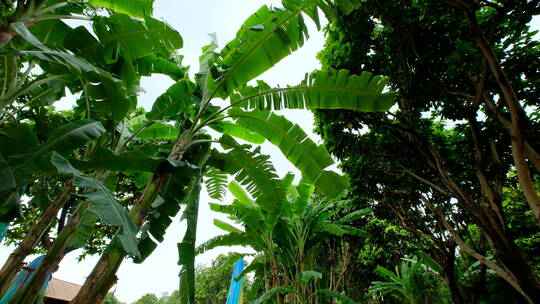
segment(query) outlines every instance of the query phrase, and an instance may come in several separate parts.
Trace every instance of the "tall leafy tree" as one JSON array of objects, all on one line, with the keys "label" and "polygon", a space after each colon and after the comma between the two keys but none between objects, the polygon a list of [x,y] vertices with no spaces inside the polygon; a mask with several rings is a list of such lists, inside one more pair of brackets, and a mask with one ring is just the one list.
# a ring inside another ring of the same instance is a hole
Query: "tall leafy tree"
[{"label": "tall leafy tree", "polygon": [[[145,23],[130,18],[126,15],[117,14],[109,17],[94,17],[92,21],[98,41],[83,27],[73,29],[57,19],[70,17],[63,15],[38,24],[30,23],[30,30],[21,23],[10,20],[14,35],[10,39],[10,50],[5,45],[2,54],[4,75],[2,97],[3,104],[2,155],[8,159],[3,169],[11,180],[3,193],[2,216],[3,220],[10,220],[16,215],[19,204],[18,194],[22,192],[31,193],[28,189],[57,173],[49,161],[52,152],[71,157],[71,161],[87,161],[97,157],[103,161],[125,150],[117,133],[124,134],[123,121],[135,108],[140,77],[156,72],[168,74],[174,79],[179,79],[186,72],[173,60],[174,50],[182,45],[182,38],[164,23],[148,17]],[[64,228],[73,232],[81,215],[91,210],[85,218],[87,227],[91,227],[97,218],[89,213],[97,214],[106,225],[130,224],[125,219],[125,213],[115,200],[110,199],[110,192],[102,183],[118,177],[118,171],[128,170],[127,162],[138,162],[147,168],[135,167],[128,168],[133,171],[153,171],[160,161],[149,156],[129,154],[124,157],[124,168],[115,167],[113,175],[101,162],[99,169],[95,167],[95,161],[83,168],[86,172],[66,172],[75,179],[60,177],[65,183],[65,187],[50,204],[2,269],[0,281],[2,288],[6,287],[26,256],[50,227],[59,209],[63,207],[74,187],[94,189],[106,196],[89,196],[90,205],[80,205]],[[48,110],[48,106],[62,97],[66,88],[81,94],[74,114],[62,120]],[[83,6],[61,3],[61,5],[52,4],[43,8],[49,12],[61,11],[72,14],[83,13]],[[68,248],[52,248],[61,258]],[[70,248],[84,244],[80,239],[70,243]],[[147,43],[144,49],[136,46],[144,39]],[[125,39],[134,35],[139,36],[137,41]],[[111,54],[112,49],[122,49],[121,53]],[[89,46],[84,50],[76,49],[81,45]],[[152,38],[148,35],[151,30],[156,32]],[[79,45],[72,42],[87,39]],[[63,246],[69,244],[64,237]],[[38,283],[31,288],[40,288]],[[121,216],[114,219],[111,214]],[[97,208],[98,204],[106,208]],[[28,65],[23,69],[23,63]]]},{"label": "tall leafy tree", "polygon": [[[519,184],[536,219],[537,189],[532,181],[538,174],[536,161],[538,148],[534,141],[538,120],[534,108],[537,100],[536,71],[538,44],[527,24],[538,11],[538,3],[513,1],[411,1],[399,1],[391,4],[365,0],[363,5],[350,16],[341,15],[338,22],[330,25],[328,47],[320,54],[326,67],[347,68],[353,71],[366,70],[388,75],[391,83],[398,93],[396,108],[383,114],[368,114],[351,111],[319,111],[320,131],[330,150],[343,161],[345,170],[353,179],[353,192],[376,206],[385,200],[408,219],[427,214],[433,226],[452,238],[462,252],[478,260],[505,280],[529,302],[538,302],[540,281],[527,256],[515,242],[503,204],[507,194],[502,190],[513,183],[509,178],[513,166],[519,171]],[[475,225],[484,234],[489,246],[487,251],[480,249],[482,240],[468,236],[468,225]],[[405,222],[417,232],[422,232],[422,226]],[[408,203],[402,207],[394,198]]]}]

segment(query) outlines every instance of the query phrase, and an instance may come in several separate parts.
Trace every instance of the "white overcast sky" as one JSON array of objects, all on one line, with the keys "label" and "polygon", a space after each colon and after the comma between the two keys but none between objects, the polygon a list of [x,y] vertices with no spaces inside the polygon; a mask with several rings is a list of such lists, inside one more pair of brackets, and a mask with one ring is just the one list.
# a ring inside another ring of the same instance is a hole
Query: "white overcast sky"
[{"label": "white overcast sky", "polygon": [[[233,38],[236,32],[244,20],[264,4],[281,7],[279,0],[199,0],[195,1],[155,0],[154,16],[167,22],[181,34],[184,40],[184,48],[178,52],[185,56],[184,64],[191,66],[190,73],[196,73],[199,67],[198,60],[201,47],[209,43],[208,33],[216,33],[220,48]],[[159,296],[164,292],[171,292],[178,288],[178,274],[179,270],[176,243],[180,242],[186,227],[176,218],[167,231],[165,240],[143,264],[137,265],[126,259],[118,272],[119,283],[112,289],[121,301],[129,303],[148,293],[154,293]],[[260,77],[271,85],[296,85],[304,78],[304,74],[320,67],[315,55],[322,49],[324,41],[322,33],[317,31],[311,21],[307,21],[310,31],[310,38],[302,48],[279,63],[271,70]],[[78,252],[72,252],[64,259],[54,277],[77,283],[82,284],[99,257],[91,257],[77,263]],[[207,205],[212,201],[203,190],[201,198],[197,238],[198,244],[224,232],[213,225],[213,218],[227,219],[220,214],[212,212]],[[139,105],[149,109],[156,97],[163,93],[173,82],[164,75],[143,79],[142,86],[146,91],[139,99]],[[290,171],[298,173],[288,162],[277,148],[264,144],[263,152],[270,155],[280,177]],[[294,110],[284,115],[301,126],[318,143],[321,139],[312,133],[313,125],[313,117],[310,112]],[[220,248],[197,257],[196,262],[207,264],[218,254],[233,251],[247,252],[245,248]],[[0,260],[2,264],[14,248],[8,247],[0,247]],[[54,105],[60,108],[71,107],[70,101]]]},{"label": "white overcast sky", "polygon": [[[235,36],[236,31],[246,18],[258,9],[262,4],[281,6],[278,0],[200,0],[194,1],[156,0],[154,14],[156,18],[164,20],[180,32],[184,40],[184,48],[179,52],[186,57],[184,63],[191,66],[191,74],[197,72],[200,48],[209,42],[208,33],[216,33],[221,47]],[[159,296],[164,292],[171,292],[178,288],[177,243],[181,241],[185,228],[176,217],[167,231],[164,241],[153,254],[141,265],[134,264],[129,260],[124,261],[117,275],[119,279],[118,284],[112,289],[121,301],[130,303],[147,293],[154,293]],[[320,67],[316,54],[324,45],[323,33],[317,32],[312,22],[308,21],[310,37],[304,47],[280,62],[272,69],[260,77],[271,85],[296,85],[303,79],[304,74]],[[76,283],[82,284],[99,257],[91,257],[81,262],[76,262],[77,252],[73,252],[64,259],[55,277]],[[221,215],[210,210],[207,203],[212,201],[203,191],[200,206],[197,241],[201,243],[212,237],[222,233],[212,222],[214,218],[226,219]],[[139,99],[140,105],[148,109],[156,98],[173,83],[167,77],[155,76],[143,81],[142,86],[146,91]],[[300,125],[315,141],[320,142],[320,138],[312,133],[313,125],[313,117],[310,112],[294,110],[283,113],[286,117]],[[265,144],[262,151],[270,156],[281,177],[289,171],[299,174],[297,170],[289,164],[277,148]],[[206,264],[219,254],[234,250],[246,252],[244,248],[225,248],[213,250],[198,257],[196,262]],[[0,246],[0,260],[2,264],[14,248]],[[538,28],[539,20],[535,18],[533,27]]]}]

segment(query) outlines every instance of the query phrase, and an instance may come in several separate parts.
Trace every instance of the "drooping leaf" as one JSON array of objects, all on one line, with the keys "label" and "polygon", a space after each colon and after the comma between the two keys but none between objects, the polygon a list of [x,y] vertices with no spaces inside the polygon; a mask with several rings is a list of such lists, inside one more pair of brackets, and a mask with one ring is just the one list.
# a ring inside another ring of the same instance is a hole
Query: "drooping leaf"
[{"label": "drooping leaf", "polygon": [[151,111],[146,114],[146,118],[150,120],[156,120],[175,119],[179,113],[184,112],[193,102],[192,96],[195,90],[195,84],[188,79],[182,79],[167,89],[167,91],[157,98],[152,107]]},{"label": "drooping leaf", "polygon": [[67,124],[59,128],[53,132],[46,142],[29,151],[29,152],[23,155],[13,156],[15,158],[23,160],[15,166],[21,168],[29,164],[54,151],[64,156],[69,154],[75,149],[82,147],[89,141],[99,137],[105,132],[105,130],[101,123],[93,120],[78,120]]},{"label": "drooping leaf", "polygon": [[130,60],[145,57],[150,55],[161,54],[167,56],[174,54],[175,50],[181,48],[183,43],[182,39],[179,33],[163,22],[147,17],[145,22],[133,19],[126,15],[122,14],[116,14],[107,18],[103,18],[93,24],[94,31],[102,44],[81,48],[76,54],[84,55],[95,50],[104,47],[104,54],[107,58],[106,62],[116,62],[119,50],[121,57]]},{"label": "drooping leaf", "polygon": [[202,176],[193,180],[193,186],[186,199],[187,203],[186,209],[181,217],[187,221],[187,229],[181,243],[178,244],[178,249],[179,259],[178,264],[181,265],[180,275],[180,284],[179,288],[180,296],[180,303],[184,304],[195,303],[195,249],[199,202],[202,179]]},{"label": "drooping leaf", "polygon": [[175,59],[167,58],[167,59],[160,56],[151,55],[143,57],[136,60],[136,65],[137,65],[139,74],[143,75],[148,76],[155,73],[159,74],[163,74],[168,76],[175,81],[179,81],[185,77],[187,73],[188,68],[181,65],[182,56],[179,55],[173,58]]},{"label": "drooping leaf", "polygon": [[285,118],[267,111],[257,111],[245,112],[239,109],[233,109],[229,110],[229,115],[234,118],[239,125],[261,135],[278,147],[289,161],[302,172],[303,177],[307,178],[314,184],[318,191],[330,198],[334,198],[347,188],[348,182],[346,178],[332,171],[324,170],[335,162],[323,146],[317,146],[298,125],[294,124]]},{"label": "drooping leaf", "polygon": [[130,92],[123,82],[119,80],[113,80],[102,78],[98,78],[100,79],[94,82],[85,82],[82,96],[78,101],[78,106],[85,109],[90,108],[91,117],[98,118],[105,120],[109,119],[114,121],[116,124],[120,122],[136,109],[137,101],[135,92]]},{"label": "drooping leaf", "polygon": [[314,187],[312,184],[305,182],[307,181],[302,180],[298,186],[296,188],[298,195],[298,197],[294,200],[294,204],[296,211],[300,213],[304,211],[306,208],[310,198],[314,191]]},{"label": "drooping leaf", "polygon": [[76,227],[75,232],[70,238],[68,242],[68,247],[78,248],[82,248],[91,237],[94,231],[95,225],[99,217],[95,213],[90,211],[86,209],[86,206],[80,209],[86,210],[82,214],[80,219]]},{"label": "drooping leaf", "polygon": [[145,24],[151,33],[150,38],[152,39],[154,46],[159,54],[166,55],[174,55],[175,51],[183,47],[183,40],[180,34],[168,24],[166,22],[157,20],[149,16],[145,17]]},{"label": "drooping leaf", "polygon": [[300,278],[301,280],[304,284],[309,282],[312,280],[318,280],[322,278],[322,273],[312,270],[308,270],[300,273]]},{"label": "drooping leaf", "polygon": [[21,154],[26,152],[36,147],[39,143],[36,134],[30,124],[22,123],[8,123],[4,124],[0,130],[0,152],[6,159],[11,155]]},{"label": "drooping leaf", "polygon": [[58,171],[58,173],[68,175],[76,176],[83,175],[81,174],[83,173],[74,167],[72,165],[69,161],[56,152],[54,151],[51,156],[51,160],[50,158],[51,163],[55,166]]},{"label": "drooping leaf", "polygon": [[76,176],[74,179],[74,185],[78,187],[92,189],[95,191],[81,194],[81,196],[92,202],[89,207],[88,211],[95,213],[104,224],[116,226],[120,227],[120,232],[118,236],[124,250],[129,254],[137,257],[139,253],[137,246],[136,235],[138,230],[125,209],[115,198],[109,189],[95,179],[83,176]]},{"label": "drooping leaf", "polygon": [[272,88],[260,80],[257,87],[244,87],[231,96],[231,104],[250,109],[269,110],[294,109],[345,109],[368,112],[377,111],[386,111],[395,103],[395,97],[393,93],[385,90],[387,80],[380,76],[373,76],[368,72],[363,72],[360,76],[352,75],[346,70],[326,70],[306,74],[306,78],[297,86],[282,88]]},{"label": "drooping leaf", "polygon": [[87,189],[87,191],[79,195],[90,202],[86,208],[81,209],[83,213],[82,218],[86,221],[79,225],[78,229],[82,229],[78,237],[79,241],[72,241],[76,243],[81,241],[84,237],[88,235],[90,223],[94,217],[87,215],[83,215],[87,212],[93,212],[104,224],[116,226],[120,228],[120,232],[118,236],[124,250],[129,254],[135,256],[139,255],[136,238],[137,228],[131,219],[128,213],[125,209],[116,199],[113,194],[105,185],[93,178],[82,175],[81,172],[76,169],[64,158],[59,153],[53,152],[51,159],[51,163],[57,168],[60,173],[72,175],[74,177],[73,182],[74,186]]},{"label": "drooping leaf", "polygon": [[278,294],[287,294],[292,292],[291,288],[285,287],[275,287],[266,292],[253,303],[257,304],[264,303],[270,300]]},{"label": "drooping leaf", "polygon": [[231,225],[230,224],[218,219],[214,219],[214,221],[213,222],[215,226],[227,232],[234,233],[242,233],[243,231]]},{"label": "drooping leaf", "polygon": [[223,167],[223,171],[234,176],[234,178],[250,192],[252,196],[257,198],[257,201],[270,210],[277,208],[285,198],[285,193],[281,186],[281,183],[272,165],[269,161],[269,157],[260,153],[260,146],[251,152],[248,145],[240,145],[230,137],[224,136],[219,141],[226,150],[226,154],[213,151],[211,161],[216,162],[221,162]]},{"label": "drooping leaf", "polygon": [[[188,150],[187,154],[192,153],[202,153],[203,155],[199,161],[199,167],[189,164],[185,162],[168,160],[169,166],[165,168],[163,163],[159,174],[168,174],[165,182],[156,200],[151,205],[151,211],[144,226],[146,231],[141,238],[139,245],[144,254],[141,259],[136,259],[135,262],[140,263],[154,250],[157,245],[153,240],[149,239],[148,235],[159,242],[163,241],[166,230],[172,222],[172,218],[176,216],[180,210],[182,205],[189,205],[191,202],[191,209],[187,207],[183,216],[187,216],[193,212],[193,205],[194,195],[200,193],[200,182],[202,169],[206,161],[206,156],[208,147],[202,146],[198,146],[198,151]],[[146,185],[148,181],[143,183]]]},{"label": "drooping leaf", "polygon": [[144,59],[141,72],[148,74],[155,65],[169,72],[174,68],[167,65],[158,58],[168,58],[175,55],[177,49],[181,48],[183,43],[180,34],[165,23],[148,17],[145,22],[133,19],[123,14],[116,14],[109,17],[101,17],[92,23],[95,35],[86,28],[82,26],[76,28],[67,35],[64,42],[65,47],[76,55],[96,64],[108,64],[118,62],[121,57],[124,62],[129,61],[136,63]]},{"label": "drooping leaf", "polygon": [[46,46],[33,35],[22,22],[11,23],[12,29],[25,40],[38,49],[39,50],[18,50],[19,53],[52,62],[67,66],[70,69],[78,73],[83,72],[92,72],[107,77],[112,77],[108,73],[103,70],[96,67],[82,59],[64,51],[54,50],[51,49]]},{"label": "drooping leaf", "polygon": [[207,171],[206,176],[205,183],[209,196],[214,199],[221,200],[223,199],[226,193],[226,187],[228,182],[227,175],[216,169],[211,166]]},{"label": "drooping leaf", "polygon": [[248,142],[256,144],[261,144],[265,142],[265,138],[242,127],[232,123],[224,121],[218,123],[214,123],[210,125],[211,128],[225,135],[230,135]]}]

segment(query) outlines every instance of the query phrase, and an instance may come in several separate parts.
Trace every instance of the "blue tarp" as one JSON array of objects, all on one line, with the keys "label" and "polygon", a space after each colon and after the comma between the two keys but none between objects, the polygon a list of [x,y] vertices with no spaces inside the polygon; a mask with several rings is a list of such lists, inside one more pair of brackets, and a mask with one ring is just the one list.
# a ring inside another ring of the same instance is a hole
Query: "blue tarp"
[{"label": "blue tarp", "polygon": [[230,286],[227,300],[227,304],[243,304],[242,284],[244,280],[243,277],[237,281],[234,279],[237,277],[243,272],[244,268],[243,258],[240,258],[234,265],[231,281],[231,285]]},{"label": "blue tarp", "polygon": [[0,222],[0,241],[1,243],[3,239],[7,230],[8,226],[8,224],[6,223]]},{"label": "blue tarp", "polygon": [[[35,259],[24,269],[19,272],[9,287],[4,295],[0,300],[0,304],[7,304],[17,291],[25,285],[30,280],[34,273],[34,271],[39,265],[45,256],[46,255],[41,255]],[[46,288],[51,277],[50,275],[49,277],[44,285],[41,290],[42,293]]]}]

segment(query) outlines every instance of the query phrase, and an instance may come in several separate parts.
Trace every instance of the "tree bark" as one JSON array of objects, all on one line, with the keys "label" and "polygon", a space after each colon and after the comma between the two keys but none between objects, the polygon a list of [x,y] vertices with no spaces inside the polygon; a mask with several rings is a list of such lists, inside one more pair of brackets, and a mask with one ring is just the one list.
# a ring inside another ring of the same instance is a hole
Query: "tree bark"
[{"label": "tree bark", "polygon": [[458,281],[454,269],[455,256],[452,251],[452,253],[446,253],[445,256],[446,260],[443,267],[442,272],[449,289],[454,304],[468,304],[473,302],[468,300],[465,294],[461,285]]},{"label": "tree bark", "polygon": [[518,98],[499,61],[489,41],[481,31],[476,20],[476,10],[465,7],[463,9],[470,28],[476,41],[494,76],[506,101],[511,117],[511,122],[510,131],[512,147],[512,154],[519,180],[524,192],[527,202],[532,210],[538,224],[540,225],[540,199],[535,188],[526,159],[526,153],[523,128],[524,119],[523,118],[523,110],[519,102]]},{"label": "tree bark", "polygon": [[81,217],[78,209],[71,218],[69,222],[57,238],[52,247],[42,261],[32,277],[26,285],[16,293],[10,304],[24,304],[33,303],[39,295],[40,290],[47,280],[50,275],[58,269],[59,264],[67,253],[67,247],[70,239],[76,230],[77,226]]},{"label": "tree bark", "polygon": [[43,235],[49,228],[52,223],[55,219],[57,214],[69,197],[73,189],[72,181],[70,179],[66,184],[62,190],[44,212],[26,235],[24,239],[8,258],[0,271],[0,296],[4,293],[21,267],[25,258],[30,254]]},{"label": "tree bark", "polygon": [[99,304],[101,303],[116,280],[116,276],[115,275],[124,259],[125,254],[119,250],[115,250],[107,254],[103,254],[90,275],[77,295],[70,303],[71,304],[81,303],[88,304]]},{"label": "tree bark", "polygon": [[[113,283],[116,272],[119,268],[126,254],[121,248],[116,247],[112,247],[109,251],[103,254],[99,260],[74,299],[69,303],[76,304],[102,303],[100,302],[106,295]],[[162,186],[168,175],[158,171],[154,175],[151,181],[147,186],[141,196],[137,204],[130,210],[130,216],[135,225],[140,228],[147,217],[150,206],[155,200]]]},{"label": "tree bark", "polygon": [[[493,114],[506,129],[511,133],[511,122],[506,118],[502,115],[493,102],[489,97],[482,98],[489,109]],[[525,137],[524,142],[526,155],[528,159],[532,164],[537,172],[540,173],[540,155],[533,147]]]},{"label": "tree bark", "polygon": [[[77,304],[100,303],[114,282],[115,275],[126,255],[122,248],[110,246],[108,251],[103,254],[74,299],[69,304]],[[169,175],[158,170],[154,174],[151,181],[146,187],[144,191],[139,198],[137,203],[133,206],[129,213],[132,221],[139,229],[143,224],[147,217],[152,204],[157,197]],[[181,136],[174,146],[169,158],[175,160],[182,160],[184,155],[186,146],[190,141]]]},{"label": "tree bark", "polygon": [[499,233],[490,229],[486,229],[486,235],[492,249],[495,257],[512,275],[525,294],[532,300],[532,303],[540,303],[540,279],[532,269],[530,264],[523,255],[508,233]]}]

